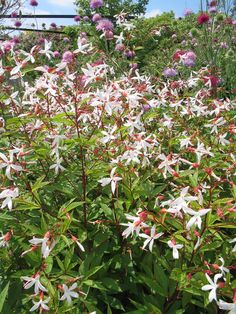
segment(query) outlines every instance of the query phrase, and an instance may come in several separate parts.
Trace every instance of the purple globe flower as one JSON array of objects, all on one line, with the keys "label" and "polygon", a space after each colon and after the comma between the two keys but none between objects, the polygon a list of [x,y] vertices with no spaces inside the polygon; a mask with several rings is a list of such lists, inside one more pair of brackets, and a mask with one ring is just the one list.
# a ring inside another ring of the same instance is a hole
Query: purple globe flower
[{"label": "purple globe flower", "polygon": [[20,42],[20,38],[16,36],[14,36],[11,41],[11,42],[15,44],[19,44]]},{"label": "purple globe flower", "polygon": [[183,56],[187,59],[190,59],[195,61],[197,57],[195,53],[193,51],[189,51]]},{"label": "purple globe flower", "polygon": [[126,48],[124,44],[117,44],[115,47],[115,51],[123,52],[125,49]]},{"label": "purple globe flower", "polygon": [[81,39],[83,37],[85,37],[87,36],[86,32],[81,32],[80,35]]},{"label": "purple globe flower", "polygon": [[143,107],[144,112],[146,112],[151,109],[151,106],[149,104],[145,104]]},{"label": "purple globe flower", "polygon": [[62,61],[66,63],[70,63],[72,62],[74,57],[72,52],[71,51],[68,51],[64,52],[64,53],[62,57]]},{"label": "purple globe flower", "polygon": [[100,20],[102,19],[101,15],[97,13],[93,15],[92,20],[95,24],[96,23]]},{"label": "purple globe flower", "polygon": [[195,65],[195,60],[188,58],[186,60],[185,58],[182,62],[184,66],[189,67],[194,67]]},{"label": "purple globe flower", "polygon": [[54,51],[53,54],[53,55],[55,58],[59,58],[60,57],[60,53],[58,51]]},{"label": "purple globe flower", "polygon": [[85,22],[88,21],[89,21],[89,17],[88,16],[84,16],[83,19]]},{"label": "purple globe flower", "polygon": [[106,19],[103,19],[99,20],[97,25],[96,28],[99,31],[113,31],[114,26],[112,22],[110,20]]},{"label": "purple globe flower", "polygon": [[44,44],[45,42],[45,38],[42,38],[42,36],[39,40],[39,44]]},{"label": "purple globe flower", "polygon": [[16,20],[18,21],[15,21],[14,26],[18,28],[21,27],[22,23],[20,20]]},{"label": "purple globe flower", "polygon": [[220,44],[221,48],[228,48],[228,46],[226,42],[221,42]]},{"label": "purple globe flower", "polygon": [[74,17],[74,21],[77,22],[81,21],[81,17],[78,15]]},{"label": "purple globe flower", "polygon": [[166,77],[174,77],[178,75],[178,72],[173,68],[167,68],[163,71],[163,75]]},{"label": "purple globe flower", "polygon": [[131,50],[127,50],[126,52],[125,50],[125,55],[127,58],[131,58],[135,57],[135,52]]},{"label": "purple globe flower", "polygon": [[11,14],[11,18],[16,18],[18,15],[18,13],[16,12],[12,12]]},{"label": "purple globe flower", "polygon": [[194,13],[193,12],[191,9],[187,8],[184,10],[184,16],[188,16]]},{"label": "purple globe flower", "polygon": [[132,63],[129,65],[132,70],[136,70],[138,68],[138,64],[136,63]]},{"label": "purple globe flower", "polygon": [[57,27],[56,23],[53,22],[49,25],[53,28],[56,28]]},{"label": "purple globe flower", "polygon": [[35,0],[31,0],[29,4],[34,7],[38,6],[38,2]]},{"label": "purple globe flower", "polygon": [[103,0],[91,0],[90,3],[90,8],[93,9],[99,8],[103,6]]},{"label": "purple globe flower", "polygon": [[112,31],[105,31],[105,37],[107,40],[111,40],[114,39],[114,35]]},{"label": "purple globe flower", "polygon": [[3,46],[3,51],[6,53],[10,51],[11,51],[11,50],[13,46],[13,44],[9,41],[7,42],[5,42]]},{"label": "purple globe flower", "polygon": [[209,13],[217,13],[218,12],[217,7],[213,6],[215,7],[210,7],[208,10]]},{"label": "purple globe flower", "polygon": [[80,39],[80,43],[83,45],[87,44],[88,42],[87,38],[83,37]]}]

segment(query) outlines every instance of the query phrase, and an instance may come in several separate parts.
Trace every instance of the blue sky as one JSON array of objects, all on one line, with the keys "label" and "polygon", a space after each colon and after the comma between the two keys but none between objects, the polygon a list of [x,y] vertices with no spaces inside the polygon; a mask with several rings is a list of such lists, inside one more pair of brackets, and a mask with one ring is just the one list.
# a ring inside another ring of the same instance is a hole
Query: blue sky
[{"label": "blue sky", "polygon": [[[176,16],[182,16],[184,8],[190,8],[196,11],[199,9],[200,0],[150,0],[149,4],[147,8],[147,16],[154,16],[159,13],[172,10],[176,13]],[[38,0],[39,5],[36,9],[36,13],[41,14],[75,14],[75,7],[73,4],[74,0]],[[65,25],[74,24],[74,20],[54,20],[58,25]],[[40,25],[44,22],[49,25],[53,20],[45,20],[38,20],[38,24]],[[30,9],[26,4],[26,8],[22,11],[28,13],[33,12],[31,7]],[[24,26],[29,26],[34,20],[28,20],[24,22]],[[11,24],[10,20],[7,24]],[[26,0],[26,3],[30,1]]]}]

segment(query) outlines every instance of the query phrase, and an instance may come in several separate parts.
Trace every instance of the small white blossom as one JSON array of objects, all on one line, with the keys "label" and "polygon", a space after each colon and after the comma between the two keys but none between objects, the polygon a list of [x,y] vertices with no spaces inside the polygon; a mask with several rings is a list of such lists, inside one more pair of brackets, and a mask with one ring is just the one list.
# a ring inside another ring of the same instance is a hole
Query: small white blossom
[{"label": "small white blossom", "polygon": [[0,153],[0,158],[1,158],[3,162],[0,162],[0,169],[6,168],[6,175],[9,180],[12,180],[11,173],[11,169],[15,170],[16,171],[22,171],[23,169],[22,167],[13,163],[14,154],[11,150],[10,153],[10,157],[8,161],[7,157],[2,153]]},{"label": "small white blossom", "polygon": [[149,243],[149,249],[151,252],[153,247],[154,241],[155,240],[161,237],[164,233],[160,232],[162,233],[156,233],[156,230],[154,225],[151,229],[150,235],[148,235],[144,233],[145,234],[143,234],[138,235],[143,238],[147,238],[146,239],[144,242],[142,249],[146,249],[145,248]]},{"label": "small white blossom", "polygon": [[109,184],[111,184],[111,188],[113,195],[115,192],[115,191],[118,181],[122,180],[123,179],[115,175],[116,167],[114,167],[111,172],[110,174],[110,178],[105,178],[101,179],[98,181],[103,187]]},{"label": "small white blossom", "polygon": [[218,283],[219,278],[223,277],[222,276],[222,274],[216,274],[214,277],[214,281],[210,278],[208,274],[205,274],[207,279],[209,283],[209,284],[203,286],[202,289],[203,291],[207,291],[210,290],[209,297],[209,302],[213,302],[211,301],[216,300],[217,302],[217,297],[216,293],[218,286],[217,281]]},{"label": "small white blossom", "polygon": [[217,304],[219,307],[219,309],[229,311],[228,314],[235,314],[236,312],[236,303],[228,303],[220,299],[217,303]]},{"label": "small white blossom", "polygon": [[201,228],[202,221],[201,216],[207,215],[206,214],[212,209],[202,209],[198,211],[197,212],[189,208],[185,211],[190,215],[193,216],[188,222],[186,226],[187,230],[188,230],[194,225],[196,225],[200,230]]},{"label": "small white blossom", "polygon": [[0,195],[0,199],[4,199],[4,200],[1,207],[2,209],[6,207],[6,205],[11,212],[13,205],[12,201],[17,197],[19,196],[19,189],[17,188],[13,188],[15,189],[7,189],[1,192]]},{"label": "small white blossom", "polygon": [[169,247],[173,249],[173,257],[174,259],[178,259],[179,258],[179,254],[178,250],[183,248],[183,245],[182,244],[178,244],[172,243],[174,242],[170,240],[170,241],[167,242]]},{"label": "small white blossom", "polygon": [[49,303],[50,299],[50,297],[45,300],[44,300],[40,298],[41,299],[37,302],[33,301],[34,305],[30,310],[30,312],[32,312],[38,309],[40,309],[40,311],[42,310],[49,311],[49,307],[46,305]]},{"label": "small white blossom", "polygon": [[40,282],[40,275],[37,273],[36,275],[31,277],[25,276],[22,277],[23,280],[27,282],[24,285],[24,289],[28,289],[34,286],[34,290],[35,294],[38,294],[40,291],[47,292],[47,290]]},{"label": "small white blossom", "polygon": [[60,299],[61,301],[66,300],[70,305],[72,302],[72,298],[78,298],[79,296],[80,295],[76,292],[72,290],[75,290],[77,287],[77,283],[74,283],[70,288],[65,284],[61,285],[63,286],[63,289],[64,293]]}]

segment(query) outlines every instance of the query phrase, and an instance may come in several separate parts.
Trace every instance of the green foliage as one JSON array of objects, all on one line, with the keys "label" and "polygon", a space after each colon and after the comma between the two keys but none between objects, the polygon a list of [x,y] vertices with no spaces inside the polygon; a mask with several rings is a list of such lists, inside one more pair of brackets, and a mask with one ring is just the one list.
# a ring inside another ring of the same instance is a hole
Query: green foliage
[{"label": "green foliage", "polygon": [[[130,15],[137,15],[144,14],[146,10],[146,7],[149,1],[150,0],[139,0],[135,1],[131,0],[104,0],[104,3],[103,7],[99,9],[99,13],[100,11],[104,16],[108,16],[112,17],[117,14],[119,14],[122,10]],[[76,0],[76,2],[78,9],[78,11],[81,15],[81,13],[85,15],[90,15],[91,11],[89,4],[91,2],[88,0]]]}]

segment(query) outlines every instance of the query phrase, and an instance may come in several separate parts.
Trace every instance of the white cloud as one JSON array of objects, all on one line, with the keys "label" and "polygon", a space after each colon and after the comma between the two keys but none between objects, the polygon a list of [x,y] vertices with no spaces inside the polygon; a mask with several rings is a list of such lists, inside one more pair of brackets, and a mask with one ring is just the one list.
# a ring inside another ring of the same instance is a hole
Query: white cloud
[{"label": "white cloud", "polygon": [[148,11],[145,15],[145,17],[148,18],[154,17],[163,13],[158,9],[154,9],[150,11]]},{"label": "white cloud", "polygon": [[48,3],[53,4],[58,6],[67,7],[73,6],[73,5],[75,1],[76,0],[48,0]]}]

